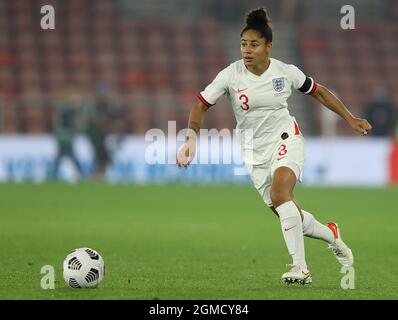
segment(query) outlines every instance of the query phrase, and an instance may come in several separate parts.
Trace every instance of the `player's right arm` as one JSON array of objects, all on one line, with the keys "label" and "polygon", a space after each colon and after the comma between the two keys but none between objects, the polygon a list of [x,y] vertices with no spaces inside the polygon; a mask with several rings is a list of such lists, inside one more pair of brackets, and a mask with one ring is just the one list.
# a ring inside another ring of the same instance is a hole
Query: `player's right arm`
[{"label": "player's right arm", "polygon": [[199,101],[192,109],[190,113],[188,124],[188,130],[186,138],[186,141],[182,147],[179,151],[177,155],[176,163],[179,167],[183,166],[183,167],[187,168],[192,161],[195,155],[196,151],[196,143],[198,134],[204,119],[204,115],[208,108],[202,101]]},{"label": "player's right arm", "polygon": [[192,161],[195,155],[196,149],[196,144],[197,136],[202,125],[204,115],[207,109],[215,105],[218,99],[227,92],[228,85],[230,76],[231,76],[232,64],[230,66],[222,70],[208,86],[198,96],[199,101],[193,108],[190,113],[188,125],[188,132],[185,143],[179,151],[177,155],[176,164],[180,167],[182,166],[186,168]]}]

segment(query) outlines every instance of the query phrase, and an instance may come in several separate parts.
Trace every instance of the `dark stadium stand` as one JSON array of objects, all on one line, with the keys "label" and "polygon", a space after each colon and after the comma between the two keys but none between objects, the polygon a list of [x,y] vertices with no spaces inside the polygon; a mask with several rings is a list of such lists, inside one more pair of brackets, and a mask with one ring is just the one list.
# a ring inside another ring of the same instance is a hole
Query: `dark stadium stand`
[{"label": "dark stadium stand", "polygon": [[[167,7],[160,1],[139,2],[98,0],[56,0],[40,1],[20,0],[8,1],[0,0],[0,99],[0,131],[4,133],[26,132],[43,133],[51,130],[52,117],[66,87],[75,86],[87,97],[92,96],[97,85],[105,82],[111,87],[127,111],[124,127],[130,133],[143,133],[151,127],[166,128],[168,120],[177,120],[178,129],[185,127],[190,108],[196,101],[196,93],[204,88],[219,71],[229,63],[222,36],[223,21],[231,23],[231,19],[241,19],[242,13],[219,12],[224,0],[218,1],[216,6],[212,1],[205,2],[189,1],[197,11],[187,11],[187,17],[176,16],[181,13],[181,0],[171,0]],[[388,20],[380,22],[360,22],[355,30],[345,31],[336,27],[336,21],[315,23],[317,19],[328,19],[318,14],[322,6],[330,8],[322,13],[338,10],[338,4],[326,1],[304,0],[299,3],[295,18],[300,30],[299,46],[296,50],[306,71],[336,92],[356,115],[363,116],[363,108],[370,100],[375,89],[383,86],[392,96],[394,104],[398,107],[398,92],[395,87],[398,82],[398,26],[394,21],[394,17],[398,17],[398,1],[384,1],[379,4],[367,0],[361,1],[361,12],[366,16],[381,19],[388,14]],[[233,129],[235,123],[225,99],[212,110],[213,116],[206,119],[205,126]],[[40,27],[40,6],[51,3],[56,9],[56,29],[44,31]],[[339,133],[349,135],[353,134],[347,126],[339,122]],[[274,16],[278,17],[277,11],[278,1],[269,1]],[[243,10],[253,6],[256,1],[248,0]],[[158,7],[165,11],[159,10],[157,18],[149,15]],[[313,128],[309,133],[316,134],[320,132],[319,128]],[[175,12],[175,17],[167,18],[171,11]]]},{"label": "dark stadium stand", "polygon": [[[356,115],[363,116],[364,106],[371,100],[375,90],[379,88],[385,88],[392,96],[394,104],[398,107],[398,92],[396,88],[398,81],[398,33],[398,24],[366,24],[358,26],[355,30],[348,31],[340,30],[336,32],[335,24],[325,24],[317,26],[304,24],[300,27],[302,36],[300,42],[302,59],[309,73],[315,76],[317,80],[332,89]],[[350,134],[351,129],[341,122],[339,132],[343,134]]]},{"label": "dark stadium stand", "polygon": [[[134,20],[123,17],[117,2],[105,0],[87,1],[49,1],[56,9],[56,30],[43,31],[39,28],[40,14],[39,15],[40,1],[17,0],[0,2],[0,25],[5,32],[0,34],[0,97],[3,102],[1,108],[1,131],[5,133],[18,132],[40,133],[50,131],[53,112],[46,109],[55,110],[60,93],[68,86],[73,85],[85,92],[93,92],[96,85],[100,82],[105,82],[121,96],[129,111],[125,128],[130,132],[142,133],[154,126],[161,128],[167,126],[167,120],[179,120],[178,125],[181,129],[185,126],[191,105],[196,101],[195,94],[227,64],[219,36],[217,23],[211,19],[190,22],[167,20]],[[34,92],[35,99],[25,99],[24,96],[31,97]],[[191,98],[184,100],[184,95]]]}]

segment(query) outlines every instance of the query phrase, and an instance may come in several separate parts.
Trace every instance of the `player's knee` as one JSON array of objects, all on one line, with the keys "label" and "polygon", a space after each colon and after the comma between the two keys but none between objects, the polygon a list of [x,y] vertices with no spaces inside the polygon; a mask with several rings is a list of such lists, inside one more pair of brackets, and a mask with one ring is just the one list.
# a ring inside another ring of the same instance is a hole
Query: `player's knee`
[{"label": "player's knee", "polygon": [[270,194],[272,203],[274,207],[275,208],[276,208],[282,204],[284,203],[292,200],[292,197],[290,193],[282,190],[278,190],[272,189]]}]

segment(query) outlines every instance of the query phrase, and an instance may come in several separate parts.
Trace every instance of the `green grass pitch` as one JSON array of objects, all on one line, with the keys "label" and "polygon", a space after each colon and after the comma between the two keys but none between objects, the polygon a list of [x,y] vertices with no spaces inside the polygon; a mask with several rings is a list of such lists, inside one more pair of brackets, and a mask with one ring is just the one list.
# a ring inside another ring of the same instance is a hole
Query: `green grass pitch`
[{"label": "green grass pitch", "polygon": [[[322,241],[305,239],[307,260],[313,275],[313,285],[307,287],[295,286],[287,287],[281,284],[280,277],[290,259],[285,247],[278,220],[265,206],[254,188],[250,186],[189,186],[181,185],[147,186],[84,183],[74,185],[52,184],[34,185],[0,184],[0,262],[0,299],[397,299],[398,233],[398,188],[297,188],[296,196],[302,207],[311,212],[323,223],[331,219],[340,224],[344,240],[351,246],[355,257],[355,290],[343,290],[340,286],[341,277],[340,266]],[[98,250],[104,258],[106,265],[106,277],[97,289],[70,289],[62,278],[62,261],[72,249],[86,246]],[[43,290],[40,286],[40,270],[43,265],[54,265],[56,278],[55,290]]]}]

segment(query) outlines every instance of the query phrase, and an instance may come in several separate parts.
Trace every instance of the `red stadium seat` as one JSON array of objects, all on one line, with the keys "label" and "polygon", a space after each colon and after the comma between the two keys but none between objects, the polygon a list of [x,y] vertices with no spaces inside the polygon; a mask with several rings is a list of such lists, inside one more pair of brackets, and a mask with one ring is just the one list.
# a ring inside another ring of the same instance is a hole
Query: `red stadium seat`
[{"label": "red stadium seat", "polygon": [[11,11],[16,14],[27,13],[31,11],[32,9],[32,3],[31,1],[21,0],[15,0],[11,2],[10,3]]},{"label": "red stadium seat", "polygon": [[25,128],[26,132],[36,134],[48,132],[49,128],[48,129],[48,124],[46,120],[46,115],[44,107],[35,105],[30,105],[25,108],[24,115],[22,119],[22,126]]},{"label": "red stadium seat", "polygon": [[[68,1],[56,0],[38,0],[34,6],[31,0],[16,0],[14,1],[0,1],[0,29],[10,31],[0,34],[0,92],[12,95],[19,91],[35,91],[39,94],[45,94],[53,109],[64,87],[72,84],[92,90],[97,82],[103,80],[109,82],[117,90],[128,94],[142,89],[144,98],[130,100],[133,110],[129,112],[132,132],[143,132],[153,125],[154,115],[147,111],[151,106],[149,99],[163,104],[167,95],[191,93],[202,89],[227,63],[223,48],[222,35],[218,33],[218,21],[212,19],[199,21],[187,20],[133,19],[120,10],[119,1],[100,0],[90,1],[72,0]],[[19,109],[21,122],[10,120],[8,130],[27,130],[33,132],[39,132],[48,129],[47,111],[43,111],[41,103],[28,100],[25,104],[30,107]],[[40,17],[39,11],[34,14],[34,9],[46,4],[54,5],[56,9],[56,30],[43,32],[35,21]],[[170,118],[177,118],[179,114],[175,104],[182,105],[177,97],[167,102],[160,123]],[[192,96],[189,104],[197,100]]]},{"label": "red stadium seat", "polygon": [[12,105],[5,104],[1,109],[1,115],[0,119],[1,123],[0,128],[1,132],[10,134],[13,133],[17,133],[19,130],[19,115],[18,111],[16,107]]},{"label": "red stadium seat", "polygon": [[89,7],[87,3],[85,1],[77,0],[69,0],[66,4],[66,12],[67,10],[68,14],[75,15],[81,15],[88,12],[89,11]]}]

